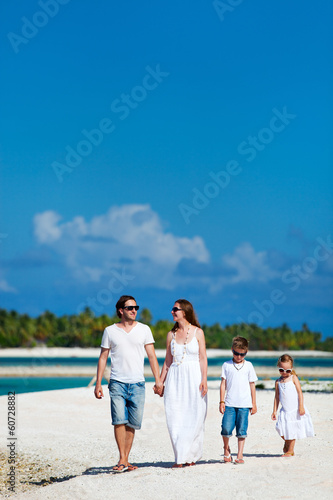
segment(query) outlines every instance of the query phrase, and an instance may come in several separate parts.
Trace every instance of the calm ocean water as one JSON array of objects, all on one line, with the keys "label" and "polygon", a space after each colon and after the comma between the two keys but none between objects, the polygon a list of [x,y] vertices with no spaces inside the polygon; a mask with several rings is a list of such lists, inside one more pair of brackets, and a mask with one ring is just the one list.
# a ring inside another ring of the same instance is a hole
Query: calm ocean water
[{"label": "calm ocean water", "polygon": [[[97,358],[8,358],[0,358],[0,365],[3,367],[21,367],[64,366],[79,367],[77,366],[91,367],[91,377],[6,377],[0,377],[0,395],[4,395],[11,391],[18,393],[36,392],[41,391],[80,387],[86,387],[95,373],[97,365]],[[299,367],[328,368],[333,368],[333,357],[329,358],[312,357],[306,358],[304,357],[295,359],[295,368]],[[276,367],[277,358],[271,358],[248,358],[256,366]],[[209,366],[221,366],[223,362],[227,361],[230,357],[220,357],[208,359]],[[159,364],[163,364],[165,358],[158,358]],[[152,381],[154,378],[147,378],[146,381]],[[146,359],[144,364],[149,365],[148,360]]]},{"label": "calm ocean water", "polygon": [[14,392],[17,394],[50,390],[67,389],[71,388],[86,387],[89,383],[92,377],[16,377],[0,377],[0,396],[7,395],[9,391]]}]

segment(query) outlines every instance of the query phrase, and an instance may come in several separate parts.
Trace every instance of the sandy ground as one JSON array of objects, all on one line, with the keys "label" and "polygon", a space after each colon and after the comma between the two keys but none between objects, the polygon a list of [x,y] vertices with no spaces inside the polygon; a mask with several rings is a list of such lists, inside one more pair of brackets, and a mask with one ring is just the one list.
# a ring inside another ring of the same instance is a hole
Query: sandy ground
[{"label": "sandy ground", "polygon": [[[204,453],[201,461],[194,467],[172,470],[173,454],[165,422],[163,399],[153,394],[151,382],[147,384],[146,401],[143,427],[136,435],[131,455],[131,461],[139,466],[138,470],[121,474],[112,473],[112,467],[118,460],[117,450],[110,421],[109,398],[106,385],[104,400],[95,400],[92,388],[85,388],[34,393],[18,395],[16,403],[16,459],[16,492],[13,498],[37,500],[42,499],[128,499],[163,500],[178,497],[186,499],[217,499],[234,497],[238,499],[312,499],[316,496],[322,500],[332,498],[333,488],[332,472],[333,460],[332,448],[333,434],[333,395],[328,393],[305,393],[305,402],[312,415],[316,436],[296,443],[296,456],[288,459],[280,458],[282,443],[270,418],[273,402],[273,390],[257,390],[258,413],[250,418],[249,434],[245,446],[245,465],[222,464],[222,442],[220,434],[221,417],[218,411],[219,391],[219,381],[211,381],[209,385],[209,405],[205,434]],[[0,408],[2,465],[2,496],[11,496],[4,481],[9,470],[7,442],[7,395],[0,398]],[[236,437],[230,439],[233,456],[236,449]]]}]

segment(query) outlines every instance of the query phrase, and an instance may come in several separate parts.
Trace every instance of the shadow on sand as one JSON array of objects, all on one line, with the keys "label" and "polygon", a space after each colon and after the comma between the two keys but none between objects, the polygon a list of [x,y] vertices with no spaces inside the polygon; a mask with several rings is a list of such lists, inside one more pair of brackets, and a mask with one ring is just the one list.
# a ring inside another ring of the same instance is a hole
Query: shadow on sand
[{"label": "shadow on sand", "polygon": [[[90,467],[80,474],[74,475],[69,475],[61,477],[55,477],[51,476],[49,479],[43,479],[40,481],[25,481],[25,483],[38,486],[44,486],[58,482],[68,481],[77,477],[84,476],[94,476],[104,474],[120,475],[112,469],[115,466],[102,466],[100,467]],[[156,468],[171,469],[174,462],[164,462],[150,462],[134,463],[139,469],[152,468]],[[278,458],[282,456],[278,454],[244,454],[244,459],[249,458]],[[211,460],[201,461],[197,462],[197,465],[202,465],[223,464],[223,458],[220,460]],[[190,467],[181,467],[186,469]],[[172,470],[178,470],[177,468]],[[129,472],[128,470],[123,472]],[[235,459],[235,456],[232,458]]]}]

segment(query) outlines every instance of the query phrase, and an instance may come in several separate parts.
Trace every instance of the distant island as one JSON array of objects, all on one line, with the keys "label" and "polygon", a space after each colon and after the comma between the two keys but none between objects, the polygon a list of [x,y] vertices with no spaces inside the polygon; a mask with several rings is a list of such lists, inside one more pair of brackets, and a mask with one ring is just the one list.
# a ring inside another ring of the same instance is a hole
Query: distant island
[{"label": "distant island", "polygon": [[[35,318],[17,312],[0,309],[0,348],[33,347],[41,346],[54,347],[100,347],[101,339],[105,327],[120,320],[117,316],[109,316],[105,314],[96,317],[90,308],[86,308],[80,314],[57,316],[51,312],[47,311]],[[229,349],[233,337],[240,335],[249,339],[251,350],[273,350],[277,351],[310,350],[333,351],[333,337],[329,337],[323,340],[321,332],[312,332],[304,322],[300,330],[292,331],[286,323],[278,327],[272,327],[262,328],[255,324],[235,324],[222,326],[218,323],[209,326],[205,324],[201,325],[205,333],[207,349]],[[165,349],[166,336],[168,331],[172,328],[173,322],[166,320],[159,320],[152,324],[152,315],[148,308],[143,308],[139,316],[139,321],[148,324],[152,330],[155,340],[155,348]]]}]

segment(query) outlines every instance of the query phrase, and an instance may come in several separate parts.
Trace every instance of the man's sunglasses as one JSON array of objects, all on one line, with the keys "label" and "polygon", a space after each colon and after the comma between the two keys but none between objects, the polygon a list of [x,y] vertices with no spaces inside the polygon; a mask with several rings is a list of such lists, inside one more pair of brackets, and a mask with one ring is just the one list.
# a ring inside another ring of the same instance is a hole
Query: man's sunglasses
[{"label": "man's sunglasses", "polygon": [[139,306],[137,305],[135,306],[124,306],[123,309],[128,309],[126,310],[132,311],[134,309],[136,311],[140,310],[139,309]]},{"label": "man's sunglasses", "polygon": [[175,307],[173,307],[171,311],[174,312],[181,311],[182,309]]},{"label": "man's sunglasses", "polygon": [[240,353],[234,350],[232,351],[235,356],[239,356],[243,357],[246,356],[247,353]]},{"label": "man's sunglasses", "polygon": [[292,373],[292,369],[287,369],[279,368],[279,372],[282,373],[288,373],[288,374]]}]

